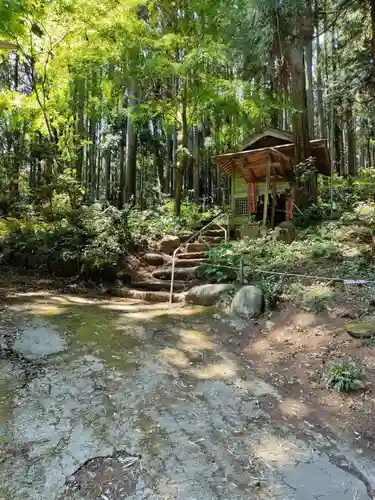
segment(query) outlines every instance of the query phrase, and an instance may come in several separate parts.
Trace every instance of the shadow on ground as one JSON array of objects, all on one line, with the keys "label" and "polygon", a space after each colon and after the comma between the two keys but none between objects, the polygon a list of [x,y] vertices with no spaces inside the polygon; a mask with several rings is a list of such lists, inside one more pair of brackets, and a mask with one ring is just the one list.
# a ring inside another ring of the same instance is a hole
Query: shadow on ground
[{"label": "shadow on ground", "polygon": [[[262,403],[263,399],[281,405],[285,402],[273,386],[255,375],[243,352],[236,352],[237,341],[245,334],[214,318],[212,310],[177,306],[154,305],[122,300],[99,300],[40,291],[32,293],[14,293],[6,298],[8,311],[18,319],[17,345],[28,348],[33,356],[55,335],[64,341],[60,351],[39,359],[41,371],[13,393],[13,406],[9,405],[5,435],[4,498],[14,500],[137,499],[269,499],[277,500],[326,498],[348,500],[368,498],[369,482],[365,479],[372,471],[372,462],[366,465],[349,450],[344,458],[350,465],[350,474],[333,460],[343,450],[334,441],[307,428],[285,425],[286,420],[277,420]],[[14,376],[16,364],[6,361],[9,365],[2,367],[9,380]],[[270,359],[264,358],[264,368],[269,367]],[[133,471],[133,480],[128,476]]]}]

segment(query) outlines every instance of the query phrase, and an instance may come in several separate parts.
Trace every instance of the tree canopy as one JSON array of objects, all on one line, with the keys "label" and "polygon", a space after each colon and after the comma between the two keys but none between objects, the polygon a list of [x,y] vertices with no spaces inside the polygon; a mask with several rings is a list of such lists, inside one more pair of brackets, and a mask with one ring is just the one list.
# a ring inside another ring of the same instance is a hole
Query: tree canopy
[{"label": "tree canopy", "polygon": [[177,214],[184,196],[220,203],[227,201],[229,181],[217,171],[213,157],[231,148],[255,131],[269,125],[293,131],[299,162],[309,156],[309,138],[324,137],[329,138],[333,169],[343,175],[355,175],[359,168],[374,165],[374,129],[375,9],[373,1],[321,0],[204,0],[147,1],[131,0],[5,0],[0,8],[0,38],[17,46],[16,50],[1,49],[0,78],[0,162],[3,205],[8,207],[25,198],[46,202],[59,190],[68,190],[73,197],[106,202],[121,207],[126,201],[144,207],[151,206],[164,194],[174,198]]}]

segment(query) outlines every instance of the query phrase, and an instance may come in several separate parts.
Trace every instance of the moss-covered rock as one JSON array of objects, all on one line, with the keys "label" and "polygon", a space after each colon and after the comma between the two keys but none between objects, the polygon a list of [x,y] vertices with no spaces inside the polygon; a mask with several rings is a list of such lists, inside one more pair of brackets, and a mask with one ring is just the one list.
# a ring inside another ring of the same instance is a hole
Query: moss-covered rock
[{"label": "moss-covered rock", "polygon": [[346,323],[344,326],[345,329],[352,337],[357,338],[368,338],[374,335],[375,335],[375,323],[355,322],[349,322],[351,323]]}]

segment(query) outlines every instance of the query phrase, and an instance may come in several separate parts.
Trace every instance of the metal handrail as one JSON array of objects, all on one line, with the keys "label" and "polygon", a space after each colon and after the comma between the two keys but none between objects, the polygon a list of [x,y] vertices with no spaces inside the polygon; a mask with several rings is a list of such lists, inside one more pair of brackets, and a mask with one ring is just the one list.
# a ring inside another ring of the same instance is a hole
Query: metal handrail
[{"label": "metal handrail", "polygon": [[[173,254],[172,258],[172,262],[171,281],[169,303],[173,303],[174,276],[175,270],[175,264],[177,253],[185,246],[191,241],[199,237],[202,233],[204,231],[215,222],[219,228],[223,230],[225,243],[227,243],[228,239],[229,229],[229,214],[224,212],[223,212],[217,216],[202,228],[193,235],[176,249]],[[215,221],[222,218],[226,216],[227,228],[222,226]]]}]

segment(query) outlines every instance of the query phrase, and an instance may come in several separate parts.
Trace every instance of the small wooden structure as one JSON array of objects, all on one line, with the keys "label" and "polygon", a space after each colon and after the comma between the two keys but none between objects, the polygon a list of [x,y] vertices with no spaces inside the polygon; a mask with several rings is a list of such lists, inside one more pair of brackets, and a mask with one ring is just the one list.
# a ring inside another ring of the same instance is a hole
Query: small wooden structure
[{"label": "small wooden structure", "polygon": [[[244,224],[251,214],[258,214],[262,212],[263,225],[267,226],[267,219],[273,228],[276,219],[280,221],[280,215],[282,211],[282,220],[293,218],[294,190],[290,187],[294,177],[295,158],[293,138],[291,133],[275,129],[268,129],[248,140],[239,150],[216,156],[217,167],[232,177],[231,190],[232,226],[238,226]],[[315,161],[315,167],[319,173],[330,176],[330,159],[325,139],[310,140],[311,153]]]}]

